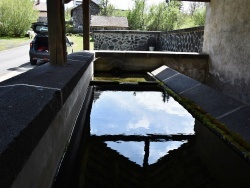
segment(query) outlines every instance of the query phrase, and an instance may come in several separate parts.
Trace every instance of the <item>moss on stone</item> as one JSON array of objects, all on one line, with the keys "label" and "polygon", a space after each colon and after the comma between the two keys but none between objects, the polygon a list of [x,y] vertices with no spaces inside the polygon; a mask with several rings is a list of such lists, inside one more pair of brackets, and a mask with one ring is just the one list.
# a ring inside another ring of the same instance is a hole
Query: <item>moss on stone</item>
[{"label": "moss on stone", "polygon": [[247,160],[250,161],[250,144],[242,138],[239,134],[228,129],[226,125],[222,123],[218,120],[206,112],[201,108],[193,102],[187,98],[181,97],[175,93],[175,92],[168,88],[162,83],[160,81],[160,84],[164,89],[167,92],[177,101],[185,108],[198,120],[216,134],[227,143],[231,146],[238,152]]}]

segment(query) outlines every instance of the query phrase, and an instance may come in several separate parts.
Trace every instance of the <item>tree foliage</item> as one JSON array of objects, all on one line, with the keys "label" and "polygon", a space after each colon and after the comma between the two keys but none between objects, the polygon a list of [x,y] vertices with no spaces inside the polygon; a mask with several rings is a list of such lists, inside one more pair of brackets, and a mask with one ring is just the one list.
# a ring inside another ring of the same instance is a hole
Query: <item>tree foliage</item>
[{"label": "tree foliage", "polygon": [[101,0],[101,8],[102,8],[99,14],[99,15],[104,16],[111,16],[113,15],[115,11],[115,7],[111,4],[110,5],[109,0]]},{"label": "tree foliage", "polygon": [[163,2],[153,6],[149,7],[147,5],[147,0],[134,0],[134,6],[132,9],[123,12],[115,9],[113,5],[109,3],[109,0],[101,0],[102,8],[100,15],[109,16],[127,16],[130,30],[142,30],[161,31],[172,30],[204,25],[205,21],[205,11],[206,11],[204,3],[190,2],[189,12],[185,12],[182,10],[183,6],[182,2],[178,0],[167,0]]},{"label": "tree foliage", "polygon": [[146,5],[146,0],[135,0],[135,5],[133,9],[129,11],[127,18],[128,18],[129,25],[130,29],[137,30],[153,30],[157,31],[170,30],[174,29],[181,24],[182,20],[182,16],[181,11],[182,3],[178,1],[173,1],[175,0],[163,2],[153,6],[149,7],[149,10],[147,10]]},{"label": "tree foliage", "polygon": [[31,23],[37,20],[38,16],[38,11],[33,9],[34,2],[30,0],[1,0],[0,3],[0,36],[14,36],[19,37],[23,35],[31,26]]},{"label": "tree foliage", "polygon": [[201,7],[197,9],[196,9],[193,14],[193,18],[195,26],[203,26],[205,23],[205,19],[206,9],[205,7]]},{"label": "tree foliage", "polygon": [[129,10],[127,17],[129,25],[129,28],[132,30],[145,30],[145,19],[146,7],[145,0],[134,0],[135,5],[133,9],[131,10]]},{"label": "tree foliage", "polygon": [[167,3],[164,2],[154,6],[150,7],[150,10],[148,16],[147,30],[153,30],[158,31],[171,30],[175,29],[182,21],[182,15],[180,11],[181,7],[181,2],[171,1]]},{"label": "tree foliage", "polygon": [[190,2],[189,7],[189,11],[192,16],[196,10],[202,8],[206,7],[205,6],[205,4],[201,2]]}]

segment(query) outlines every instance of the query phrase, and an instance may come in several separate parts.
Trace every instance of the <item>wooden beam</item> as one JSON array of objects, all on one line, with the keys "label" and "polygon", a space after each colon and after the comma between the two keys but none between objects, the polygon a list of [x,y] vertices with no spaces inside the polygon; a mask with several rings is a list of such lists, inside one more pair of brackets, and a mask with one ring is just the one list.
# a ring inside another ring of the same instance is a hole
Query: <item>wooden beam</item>
[{"label": "wooden beam", "polygon": [[70,2],[72,0],[64,0],[64,4],[66,4]]},{"label": "wooden beam", "polygon": [[83,14],[83,49],[86,50],[90,50],[90,39],[89,35],[90,29],[90,17],[89,4],[90,4],[89,0],[83,0],[82,6]]},{"label": "wooden beam", "polygon": [[62,0],[47,0],[47,15],[48,19],[49,37],[49,41],[50,61],[50,65],[65,65],[67,64],[66,45],[65,25],[64,6]]}]

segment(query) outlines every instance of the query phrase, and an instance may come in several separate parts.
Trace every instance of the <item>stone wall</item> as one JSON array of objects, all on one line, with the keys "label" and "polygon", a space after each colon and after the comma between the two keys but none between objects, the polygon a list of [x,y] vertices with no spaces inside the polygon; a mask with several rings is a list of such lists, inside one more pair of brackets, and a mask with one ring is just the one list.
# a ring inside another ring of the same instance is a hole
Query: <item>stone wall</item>
[{"label": "stone wall", "polygon": [[159,43],[160,45],[159,38],[159,32],[150,32],[138,31],[120,30],[118,31],[112,30],[106,31],[103,30],[99,31],[93,31],[94,43],[94,49],[97,50],[112,50],[133,51],[148,51],[149,44],[147,42],[149,38],[155,38],[155,41],[156,39],[158,46],[157,44],[156,50],[158,49],[159,50],[160,48]]},{"label": "stone wall", "polygon": [[207,5],[206,21],[205,25],[204,38],[203,52],[208,53],[210,58],[210,63],[209,76],[207,82],[207,84],[218,90],[246,103],[250,105],[250,62],[249,64],[250,56],[249,50],[250,48],[250,24],[249,13],[250,5],[248,0],[242,0],[240,3],[233,0],[226,0],[222,1],[212,0]]},{"label": "stone wall", "polygon": [[160,38],[162,49],[163,51],[167,51],[186,52],[202,52],[203,38],[204,31],[204,27],[194,27],[196,28],[192,28],[177,30],[165,32],[163,32],[160,34]]},{"label": "stone wall", "polygon": [[[94,50],[111,50],[134,51],[148,51],[150,46],[154,46],[154,51],[165,51],[188,52],[201,52],[203,43],[203,35],[204,27],[198,27],[194,28],[164,32],[154,31],[134,31],[130,30],[122,31],[93,31],[93,37],[95,42]],[[153,44],[150,44],[150,39],[154,39]]]}]

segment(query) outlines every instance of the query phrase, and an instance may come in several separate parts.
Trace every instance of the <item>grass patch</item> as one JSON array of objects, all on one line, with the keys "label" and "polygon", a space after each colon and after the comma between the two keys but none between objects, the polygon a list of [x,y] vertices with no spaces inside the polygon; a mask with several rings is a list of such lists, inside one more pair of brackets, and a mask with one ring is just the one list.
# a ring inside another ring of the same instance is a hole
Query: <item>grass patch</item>
[{"label": "grass patch", "polygon": [[[26,37],[18,38],[4,37],[0,37],[0,51],[21,46],[27,44],[28,44],[33,40]],[[74,52],[81,51],[83,50],[83,37],[79,36],[70,36],[69,38],[74,44],[73,48]],[[90,42],[90,50],[93,50],[94,48],[94,42]]]},{"label": "grass patch", "polygon": [[[74,44],[73,48],[74,52],[81,51],[83,50],[83,37],[81,36],[69,36],[68,39],[69,37],[70,41],[74,42]],[[94,50],[94,42],[90,42],[90,50]]]},{"label": "grass patch", "polygon": [[18,38],[4,37],[0,37],[0,51],[8,49],[18,47],[26,44],[30,44],[28,43],[32,40],[26,37]]}]

